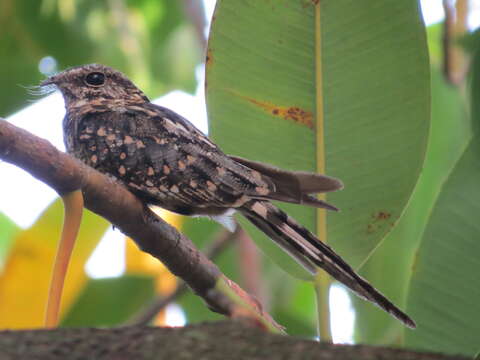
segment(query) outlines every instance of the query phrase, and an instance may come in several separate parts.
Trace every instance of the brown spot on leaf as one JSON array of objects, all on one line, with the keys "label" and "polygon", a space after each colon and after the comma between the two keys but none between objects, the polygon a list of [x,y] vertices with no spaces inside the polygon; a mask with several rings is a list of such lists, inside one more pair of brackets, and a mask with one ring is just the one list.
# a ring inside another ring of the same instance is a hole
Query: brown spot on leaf
[{"label": "brown spot on leaf", "polygon": [[387,212],[386,212],[381,211],[377,213],[375,217],[378,220],[386,220],[390,218],[391,216],[391,214]]},{"label": "brown spot on leaf", "polygon": [[205,61],[207,67],[211,66],[213,62],[212,49],[210,48],[208,48]]},{"label": "brown spot on leaf", "polygon": [[314,126],[313,121],[313,113],[309,111],[303,109],[297,106],[281,106],[265,101],[260,101],[249,97],[241,96],[250,102],[262,108],[273,115],[281,117],[286,120],[292,121],[306,126],[313,129]]},{"label": "brown spot on leaf", "polygon": [[285,111],[280,110],[280,116],[284,115],[283,116],[285,119],[294,121],[309,126],[307,127],[313,128],[313,114],[302,109],[298,107],[290,107],[283,110]]},{"label": "brown spot on leaf", "polygon": [[378,230],[382,229],[386,225],[392,227],[394,226],[395,222],[387,223],[385,223],[385,221],[391,218],[392,214],[388,212],[384,211],[379,211],[379,212],[372,214],[371,217],[373,219],[372,222],[367,225],[367,234],[370,234],[377,231]]},{"label": "brown spot on leaf", "polygon": [[320,2],[320,0],[303,0],[302,3],[302,7],[305,9],[313,5],[314,6],[318,5]]}]

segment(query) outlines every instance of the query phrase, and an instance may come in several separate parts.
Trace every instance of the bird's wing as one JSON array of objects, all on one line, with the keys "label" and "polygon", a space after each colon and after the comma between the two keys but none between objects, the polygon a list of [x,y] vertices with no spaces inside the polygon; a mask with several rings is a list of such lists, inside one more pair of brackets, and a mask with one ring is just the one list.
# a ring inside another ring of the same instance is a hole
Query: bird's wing
[{"label": "bird's wing", "polygon": [[[123,178],[133,191],[150,202],[184,214],[205,214],[214,215],[222,212],[227,208],[240,206],[251,198],[264,197],[275,191],[275,186],[269,178],[261,175],[258,171],[249,168],[237,162],[226,155],[207,137],[185,119],[171,110],[152,104],[139,106],[133,105],[128,107],[116,116],[117,123],[121,122],[126,126],[135,126],[135,131],[126,131],[132,136],[130,141],[133,145],[131,164],[126,167],[126,173]],[[130,168],[136,170],[135,174],[128,172]],[[147,167],[139,170],[139,166]],[[131,118],[130,124],[127,118]]]},{"label": "bird's wing", "polygon": [[[203,201],[208,197],[219,206],[237,207],[248,198],[282,201],[324,208],[331,210],[337,210],[335,207],[311,195],[313,193],[334,191],[344,187],[340,180],[323,175],[306,172],[282,170],[274,166],[224,154],[212,141],[187,120],[173,111],[154,104],[149,104],[137,110],[149,112],[149,119],[157,119],[154,123],[153,130],[154,134],[165,134],[176,139],[180,150],[188,154],[190,159],[196,158],[194,170],[210,178],[205,190],[205,180],[198,190],[204,192]],[[191,192],[192,189],[185,188],[186,192],[195,197]]]}]

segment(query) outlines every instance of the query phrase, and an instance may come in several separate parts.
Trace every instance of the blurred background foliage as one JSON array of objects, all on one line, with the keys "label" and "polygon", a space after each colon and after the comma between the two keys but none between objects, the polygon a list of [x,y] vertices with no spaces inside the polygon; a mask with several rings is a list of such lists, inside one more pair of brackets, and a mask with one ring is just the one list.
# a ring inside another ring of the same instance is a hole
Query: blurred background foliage
[{"label": "blurred background foliage", "polygon": [[72,66],[95,62],[106,63],[125,72],[148,93],[159,95],[173,89],[182,89],[193,91],[196,85],[194,75],[195,65],[202,61],[202,49],[204,45],[198,38],[198,32],[194,29],[203,18],[202,2],[164,1],[125,1],[107,0],[103,1],[47,0],[33,2],[25,0],[5,0],[0,3],[0,21],[1,31],[0,46],[2,53],[9,55],[0,57],[0,74],[3,89],[0,104],[0,113],[6,114],[25,106],[25,89],[18,85],[36,85],[45,75]]},{"label": "blurred background foliage", "polygon": [[[480,302],[478,199],[480,179],[477,129],[479,82],[478,33],[467,30],[468,0],[444,1],[445,21],[429,27],[427,43],[417,0],[389,0],[376,7],[371,0],[342,0],[324,3],[320,27],[324,53],[316,52],[315,8],[301,0],[269,2],[218,0],[208,51],[206,46],[205,17],[202,2],[194,0],[87,1],[77,0],[3,0],[0,4],[0,116],[6,116],[28,105],[31,96],[25,88],[36,84],[47,75],[73,65],[95,62],[104,63],[123,71],[153,99],[175,88],[192,92],[197,86],[195,72],[207,56],[207,102],[212,135],[227,151],[288,167],[309,170],[318,170],[318,133],[312,130],[319,93],[325,101],[325,166],[328,172],[347,181],[345,190],[328,198],[344,211],[327,217],[327,239],[376,286],[417,321],[418,329],[412,332],[376,308],[352,296],[356,319],[353,334],[354,342],[400,346],[469,355],[479,352]],[[84,272],[85,263],[110,225],[87,211],[69,271],[62,306],[62,326],[117,326],[134,321],[182,285],[161,264],[138,250],[128,238],[125,247],[125,273],[117,278],[91,279]],[[0,328],[41,327],[51,267],[62,219],[62,207],[58,200],[49,206],[29,229],[21,229],[4,214],[0,214]],[[264,252],[273,253],[272,259],[263,255],[244,232],[229,240],[214,260],[226,275],[259,298],[267,311],[292,334],[314,337],[318,321],[329,317],[316,308],[315,291],[304,272],[269,245],[261,235],[251,233]],[[225,229],[206,219],[189,219],[162,212],[166,220],[174,224],[204,250],[225,237]],[[187,290],[173,299],[188,323],[221,318],[209,311],[198,297]],[[320,231],[317,215],[313,210],[288,205],[287,210],[313,230]],[[168,323],[164,306],[157,315],[142,320],[159,326]],[[385,224],[370,218],[384,208],[391,210]],[[302,121],[287,111],[289,107],[306,110]],[[314,63],[323,63],[324,79],[315,78]],[[320,296],[328,297],[329,281]],[[278,114],[291,114],[279,120]]]}]

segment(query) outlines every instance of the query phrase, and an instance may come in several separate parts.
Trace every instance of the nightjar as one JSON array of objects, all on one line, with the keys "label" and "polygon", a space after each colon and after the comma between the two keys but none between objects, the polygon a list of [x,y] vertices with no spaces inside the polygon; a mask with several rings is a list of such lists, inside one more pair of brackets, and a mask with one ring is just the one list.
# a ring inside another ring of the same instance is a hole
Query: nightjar
[{"label": "nightjar", "polygon": [[314,274],[321,268],[361,297],[374,303],[413,329],[416,325],[411,319],[361,277],[337,254],[308,230],[269,201],[274,200],[336,210],[334,206],[318,199],[311,194],[340,190],[343,186],[340,180],[315,173],[286,171],[273,166],[225,154],[210,140],[187,120],[171,110],[154,104],[124,74],[103,65],[93,64],[68,69],[45,80],[41,86],[54,85],[63,93],[66,109],[63,127],[65,144],[68,152],[97,170],[115,177],[146,204],[156,205],[174,212],[185,215],[223,216],[238,211],[274,241],[309,271]]}]

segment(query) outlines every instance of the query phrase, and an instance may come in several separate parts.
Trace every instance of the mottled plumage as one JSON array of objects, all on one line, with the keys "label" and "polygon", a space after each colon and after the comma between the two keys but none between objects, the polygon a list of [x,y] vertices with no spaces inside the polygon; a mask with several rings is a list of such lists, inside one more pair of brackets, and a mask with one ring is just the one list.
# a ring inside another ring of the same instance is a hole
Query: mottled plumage
[{"label": "mottled plumage", "polygon": [[310,194],[339,190],[343,186],[339,180],[319,174],[285,171],[272,166],[225,154],[202,133],[184,118],[170,110],[150,103],[147,97],[129,80],[121,73],[105,66],[93,64],[69,69],[46,80],[41,85],[56,85],[64,96],[67,112],[63,125],[65,142],[67,151],[99,171],[114,176],[146,203],[159,206],[184,215],[196,215],[219,216],[237,210],[277,243],[310,272],[316,273],[318,267],[322,268],[361,297],[371,301],[409,326],[415,326],[412,320],[362,278],[329,247],[284,212],[273,205],[269,200],[275,200],[337,210],[332,206]]}]

